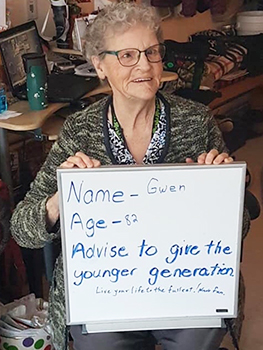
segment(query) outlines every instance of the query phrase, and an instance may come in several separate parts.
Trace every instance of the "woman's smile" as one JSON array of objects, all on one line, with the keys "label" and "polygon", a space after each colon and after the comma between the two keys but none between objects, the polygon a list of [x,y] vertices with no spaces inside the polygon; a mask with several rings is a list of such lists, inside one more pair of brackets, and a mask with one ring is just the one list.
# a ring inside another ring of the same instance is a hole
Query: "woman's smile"
[{"label": "woman's smile", "polygon": [[134,79],[133,82],[137,83],[141,83],[148,82],[152,80],[152,78],[137,78],[139,79]]}]

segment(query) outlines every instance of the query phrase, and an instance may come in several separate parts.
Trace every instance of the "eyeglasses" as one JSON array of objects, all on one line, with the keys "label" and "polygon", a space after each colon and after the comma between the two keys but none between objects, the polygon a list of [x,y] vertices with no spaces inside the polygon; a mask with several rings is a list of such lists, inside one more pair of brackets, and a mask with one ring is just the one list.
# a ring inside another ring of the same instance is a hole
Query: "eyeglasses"
[{"label": "eyeglasses", "polygon": [[165,52],[165,45],[163,44],[157,44],[152,46],[151,46],[145,50],[142,51],[138,49],[134,48],[123,49],[118,51],[104,51],[100,53],[99,52],[99,56],[105,54],[115,55],[117,57],[120,64],[125,67],[130,67],[135,65],[139,62],[141,55],[141,53],[145,53],[147,60],[152,63],[156,63],[160,62],[164,58]]}]

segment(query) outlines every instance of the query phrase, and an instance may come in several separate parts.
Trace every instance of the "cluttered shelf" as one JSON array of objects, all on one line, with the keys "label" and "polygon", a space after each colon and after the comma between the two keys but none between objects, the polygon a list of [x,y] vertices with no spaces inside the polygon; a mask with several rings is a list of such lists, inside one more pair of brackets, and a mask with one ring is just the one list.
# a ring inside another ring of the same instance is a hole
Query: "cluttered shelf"
[{"label": "cluttered shelf", "polygon": [[[35,140],[42,140],[44,138],[52,141],[56,140],[58,133],[62,126],[64,119],[54,114],[63,107],[67,107],[68,103],[50,103],[44,110],[31,110],[28,101],[20,101],[11,105],[10,109],[22,114],[6,119],[0,119],[0,171],[3,180],[8,186],[12,200],[13,194],[13,184],[10,166],[9,143],[7,136],[7,131],[22,132],[29,132],[33,131]],[[84,97],[96,96],[100,94],[108,94],[112,92],[109,86],[106,82],[103,82],[91,91],[87,93]],[[161,80],[164,82],[177,79],[177,74],[172,72],[164,72]]]},{"label": "cluttered shelf", "polygon": [[[0,119],[0,127],[7,130],[20,131],[25,131],[37,129],[42,127],[47,120],[57,111],[61,108],[69,104],[66,103],[49,103],[46,109],[40,110],[31,110],[27,101],[18,101],[9,107],[16,112],[23,113],[18,116],[7,119]],[[84,97],[90,97],[95,96],[101,94],[107,94],[111,93],[111,89],[106,82],[101,82],[98,86],[91,91],[87,93]],[[164,82],[175,80],[177,79],[177,74],[173,72],[163,72],[161,81]]]}]

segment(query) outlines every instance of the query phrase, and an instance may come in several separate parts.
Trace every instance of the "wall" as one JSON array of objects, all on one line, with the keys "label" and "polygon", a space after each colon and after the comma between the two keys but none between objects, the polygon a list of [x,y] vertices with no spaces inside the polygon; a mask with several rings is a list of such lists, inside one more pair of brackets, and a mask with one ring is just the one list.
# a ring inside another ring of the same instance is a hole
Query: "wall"
[{"label": "wall", "polygon": [[215,25],[212,20],[211,15],[209,10],[205,12],[200,14],[195,15],[194,17],[188,18],[178,16],[166,18],[162,23],[162,27],[163,35],[165,39],[170,39],[182,42],[188,41],[188,38],[190,35],[202,30],[211,29],[215,27]]},{"label": "wall", "polygon": [[[28,0],[7,0],[7,6],[11,11],[11,16],[12,26],[15,26],[24,22],[28,22],[28,15],[27,8]],[[35,0],[37,7],[37,12],[38,16],[36,20],[37,25],[40,33],[43,26],[44,21],[50,7],[50,0]],[[55,28],[53,20],[53,15],[52,10],[49,14],[49,19],[45,30],[43,35],[51,37],[55,35]],[[88,13],[92,12],[94,7],[93,0],[91,0],[91,3],[87,3],[79,4],[82,8],[84,13]],[[0,4],[3,0],[0,0]]]},{"label": "wall", "polygon": [[[210,28],[215,25],[212,20],[209,11],[204,14],[200,14],[190,18],[181,18],[177,16],[174,18],[167,18],[164,22],[163,26],[165,31],[169,37],[174,36],[175,40],[178,36],[180,42],[187,40],[188,35],[200,30]],[[8,6],[11,10],[11,18],[13,26],[28,21],[27,10],[27,4],[28,0],[6,0]],[[223,16],[219,16],[215,19],[217,23],[216,27],[220,27],[223,24],[233,22],[236,12],[241,9],[243,1],[241,0],[228,0],[227,12]],[[38,19],[36,20],[39,30],[41,30],[47,12],[50,7],[50,0],[35,0],[37,4]],[[90,13],[93,8],[94,1],[96,4],[108,2],[113,0],[91,0],[91,3],[85,3],[81,4],[83,8],[84,12]],[[50,36],[55,35],[55,29],[51,12],[45,35]],[[142,2],[148,4],[149,4],[150,0],[137,0],[138,3]],[[4,0],[0,0],[0,3]],[[176,13],[177,9],[175,9]]]},{"label": "wall", "polygon": [[6,3],[7,9],[8,7],[11,11],[11,14],[10,19],[11,17],[12,26],[14,26],[27,21],[27,15],[26,8],[27,0],[18,0],[20,1],[14,0],[7,0]]},{"label": "wall", "polygon": [[6,23],[6,5],[5,0],[0,0],[0,24],[1,28],[2,26],[4,27]]},{"label": "wall", "polygon": [[[180,41],[187,41],[188,36],[193,33],[200,30],[207,29],[213,27],[213,23],[209,11],[204,12],[206,13],[196,15],[196,16],[189,18],[178,17],[178,16],[168,18],[163,21],[162,25],[164,33],[164,37]],[[12,26],[14,26],[27,21],[28,20],[27,9],[27,0],[7,0],[7,5],[11,10],[11,16]],[[49,0],[36,0],[37,4],[37,9],[38,17],[36,21],[38,27],[40,33],[41,31],[45,17],[50,7],[50,3]],[[46,36],[52,37],[55,33],[55,29],[53,20],[52,10],[49,15],[49,19],[47,27],[44,33],[45,37]],[[87,3],[82,4],[83,12],[90,13],[92,9],[91,4]]]},{"label": "wall", "polygon": [[[11,11],[11,18],[12,26],[16,26],[17,25],[28,21],[28,13],[27,8],[28,0],[6,0],[7,2],[7,6]],[[37,11],[38,17],[36,21],[39,31],[40,31],[43,25],[44,20],[49,8],[50,8],[50,4],[49,0],[35,0],[36,2]],[[45,34],[49,36],[53,36],[55,33],[54,31],[55,29],[53,25],[52,14],[50,14],[49,21],[46,33]]]}]

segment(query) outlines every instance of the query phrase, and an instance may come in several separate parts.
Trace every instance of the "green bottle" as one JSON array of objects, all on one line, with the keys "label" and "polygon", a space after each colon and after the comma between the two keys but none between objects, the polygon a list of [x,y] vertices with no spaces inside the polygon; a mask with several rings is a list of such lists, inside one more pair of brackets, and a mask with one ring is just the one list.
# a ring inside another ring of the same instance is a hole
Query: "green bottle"
[{"label": "green bottle", "polygon": [[28,101],[31,109],[34,110],[42,110],[48,106],[47,97],[47,68],[44,54],[32,53],[27,53],[22,56],[25,70],[26,74],[27,94]]}]

